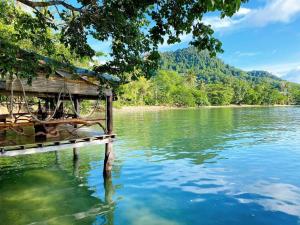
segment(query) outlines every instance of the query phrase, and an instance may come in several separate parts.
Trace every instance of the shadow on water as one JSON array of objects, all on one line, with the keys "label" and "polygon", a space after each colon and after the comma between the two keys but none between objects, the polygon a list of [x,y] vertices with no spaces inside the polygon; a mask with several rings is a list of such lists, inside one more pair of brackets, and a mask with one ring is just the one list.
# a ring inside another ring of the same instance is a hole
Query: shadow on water
[{"label": "shadow on water", "polygon": [[102,197],[95,195],[95,191],[89,187],[84,174],[91,170],[85,159],[76,159],[65,165],[60,162],[66,162],[60,158],[70,156],[70,154],[63,154],[55,152],[26,157],[11,158],[1,159],[0,190],[0,216],[1,224],[9,225],[30,224],[113,224],[115,205],[113,197],[115,187],[112,181],[112,177],[103,178],[101,170],[93,171],[93,175],[98,177],[100,183],[102,183]]}]

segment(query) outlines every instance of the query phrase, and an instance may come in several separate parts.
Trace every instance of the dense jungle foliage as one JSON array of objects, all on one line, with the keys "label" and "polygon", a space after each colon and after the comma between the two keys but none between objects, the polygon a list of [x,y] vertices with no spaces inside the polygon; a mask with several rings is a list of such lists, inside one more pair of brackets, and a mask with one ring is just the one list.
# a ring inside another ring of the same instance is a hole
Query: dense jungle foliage
[{"label": "dense jungle foliage", "polygon": [[[59,43],[67,48],[70,52],[81,57],[91,58],[97,56],[94,43],[109,43],[111,49],[105,63],[93,66],[94,71],[100,73],[108,72],[117,76],[123,82],[127,82],[129,73],[133,72],[150,76],[156,72],[159,56],[158,47],[165,42],[169,44],[180,43],[183,34],[191,34],[190,44],[200,50],[207,49],[212,56],[223,51],[221,42],[214,36],[214,29],[203,21],[203,16],[208,13],[215,12],[221,18],[233,16],[247,0],[213,1],[191,0],[171,1],[150,0],[145,1],[125,0],[109,0],[105,1],[95,0],[54,1],[18,0],[5,0],[0,2],[0,17],[6,24],[12,24],[15,32],[14,39],[18,41],[30,40],[34,45],[44,50],[49,55],[53,55],[53,51]],[[31,67],[22,67],[22,76],[32,76]],[[3,56],[7,58],[16,56],[15,52],[4,51]],[[7,72],[15,72],[13,67],[6,67]],[[55,33],[55,40],[48,36],[49,32]]]},{"label": "dense jungle foliage", "polygon": [[[298,84],[287,82],[265,71],[256,71],[246,72],[235,68],[224,63],[216,57],[212,58],[209,51],[199,51],[194,47],[190,47],[172,52],[160,53],[159,69],[150,77],[148,73],[143,76],[136,75],[134,71],[126,74],[126,77],[130,77],[129,82],[120,86],[116,91],[119,97],[118,105],[166,105],[186,107],[191,106],[214,105],[243,104],[300,104],[300,88]],[[92,69],[93,65],[97,65],[97,60],[87,57],[83,57],[75,53],[67,46],[64,45],[60,42],[61,34],[55,33],[48,28],[42,29],[37,29],[35,35],[27,31],[26,24],[33,26],[37,19],[17,8],[15,8],[11,5],[6,5],[6,8],[0,7],[0,66],[2,73],[6,71],[17,73],[22,76],[34,79],[34,72],[36,61],[32,60],[30,53],[32,52],[50,57],[58,61],[72,64]],[[29,54],[24,62],[19,62],[17,56],[19,47],[26,50]],[[51,40],[52,45],[45,49],[42,44],[38,42],[41,40]],[[15,65],[22,65],[27,68],[23,70],[15,71]],[[22,24],[23,20],[28,22]],[[21,71],[25,71],[29,74],[25,73]],[[15,50],[13,46],[17,47]]]},{"label": "dense jungle foliage", "polygon": [[119,91],[120,96],[120,104],[125,105],[156,105],[189,106],[218,105],[239,104],[262,105],[285,104],[296,104],[300,103],[300,85],[285,81],[265,71],[254,71],[246,72],[235,68],[224,63],[219,58],[211,58],[207,51],[200,52],[192,46],[188,48],[179,50],[172,52],[161,53],[160,69],[155,76],[150,79],[143,77],[122,86]]}]

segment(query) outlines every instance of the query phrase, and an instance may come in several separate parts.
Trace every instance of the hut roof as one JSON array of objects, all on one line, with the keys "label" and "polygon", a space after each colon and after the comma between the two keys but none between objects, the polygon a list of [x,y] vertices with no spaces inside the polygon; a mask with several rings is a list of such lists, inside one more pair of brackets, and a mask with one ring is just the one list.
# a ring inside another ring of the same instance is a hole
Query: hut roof
[{"label": "hut roof", "polygon": [[[104,83],[117,83],[121,80],[116,76],[106,73],[101,74],[91,70],[85,68],[81,68],[68,63],[63,62],[59,62],[58,60],[47,57],[37,53],[22,49],[6,41],[0,40],[0,59],[5,56],[14,55],[18,62],[14,66],[18,68],[23,66],[19,64],[25,63],[29,60],[35,61],[34,60],[38,61],[39,66],[41,71],[36,72],[43,72],[47,66],[55,67],[54,68],[55,73],[65,77],[69,79],[82,79],[96,84],[96,80],[104,81]],[[0,73],[2,68],[0,63]]]},{"label": "hut roof", "polygon": [[[80,96],[83,98],[88,97],[99,96],[100,91],[110,93],[111,87],[118,83],[120,79],[113,75],[105,73],[101,74],[91,70],[77,67],[68,63],[60,62],[59,61],[39,54],[34,52],[27,51],[0,39],[0,75],[2,75],[2,79],[0,82],[0,93],[9,94],[12,88],[16,93],[22,93],[22,89],[35,96],[42,96],[45,94],[53,94],[58,93],[62,85],[67,84],[70,93]],[[13,83],[5,74],[11,74],[10,71],[17,71],[22,76],[18,76],[22,81]],[[30,76],[32,78],[30,82],[27,81]]]}]

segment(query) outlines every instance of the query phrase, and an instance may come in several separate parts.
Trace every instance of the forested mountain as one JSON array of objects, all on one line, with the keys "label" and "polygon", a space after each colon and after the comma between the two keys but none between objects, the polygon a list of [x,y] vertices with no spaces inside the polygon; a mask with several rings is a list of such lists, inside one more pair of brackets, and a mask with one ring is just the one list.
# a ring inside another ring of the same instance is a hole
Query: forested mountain
[{"label": "forested mountain", "polygon": [[288,82],[265,71],[253,71],[247,72],[226,64],[221,60],[217,58],[211,58],[207,51],[197,51],[194,47],[190,47],[172,52],[167,52],[161,53],[160,68],[155,76],[150,79],[143,77],[122,86],[119,91],[120,99],[121,104],[140,105],[146,104],[149,105],[165,105],[188,106],[215,105],[242,104],[262,105],[283,104],[296,104],[300,103],[300,89],[298,84]]},{"label": "forested mountain", "polygon": [[199,52],[196,48],[192,47],[181,49],[172,52],[167,52],[161,53],[160,68],[164,70],[172,70],[177,72],[183,74],[191,70],[195,72],[199,78],[209,82],[209,81],[216,82],[220,81],[221,82],[225,79],[231,76],[250,81],[259,82],[263,79],[265,81],[274,82],[282,81],[280,78],[266,71],[251,71],[247,72],[236,68],[225,63],[218,58],[211,58],[208,51],[203,51]]}]

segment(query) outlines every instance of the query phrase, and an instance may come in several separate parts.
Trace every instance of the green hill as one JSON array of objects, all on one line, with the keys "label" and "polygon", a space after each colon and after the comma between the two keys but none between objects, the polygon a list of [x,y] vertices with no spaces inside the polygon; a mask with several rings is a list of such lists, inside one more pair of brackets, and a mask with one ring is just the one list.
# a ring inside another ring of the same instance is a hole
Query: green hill
[{"label": "green hill", "polygon": [[120,103],[124,105],[161,105],[190,106],[213,105],[243,104],[258,105],[289,104],[300,104],[300,89],[298,84],[285,81],[266,71],[253,71],[247,72],[226,64],[221,60],[217,58],[211,58],[207,51],[198,52],[195,48],[190,47],[172,52],[167,52],[161,53],[160,68],[155,76],[148,79],[141,77],[136,80],[121,86],[119,91],[120,99]]},{"label": "green hill", "polygon": [[191,70],[195,72],[199,79],[203,80],[208,83],[214,83],[219,82],[224,83],[228,78],[232,77],[257,83],[262,82],[270,82],[276,84],[283,80],[276,76],[266,71],[251,71],[247,72],[234,67],[224,63],[221,59],[217,58],[211,58],[208,51],[203,51],[199,52],[196,48],[192,47],[188,47],[190,48],[180,49],[173,52],[165,52],[161,54],[160,68],[164,70],[172,70],[182,74],[186,73]]}]

